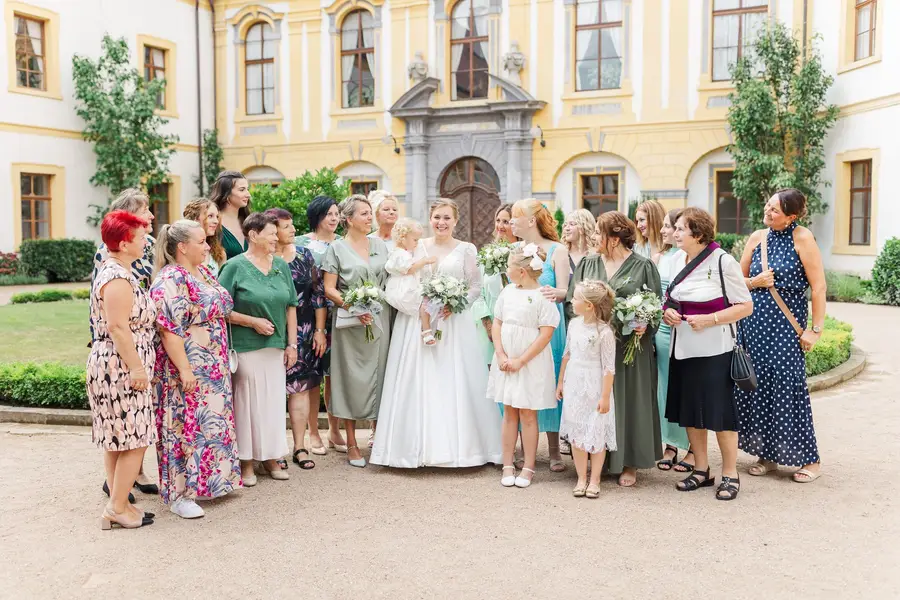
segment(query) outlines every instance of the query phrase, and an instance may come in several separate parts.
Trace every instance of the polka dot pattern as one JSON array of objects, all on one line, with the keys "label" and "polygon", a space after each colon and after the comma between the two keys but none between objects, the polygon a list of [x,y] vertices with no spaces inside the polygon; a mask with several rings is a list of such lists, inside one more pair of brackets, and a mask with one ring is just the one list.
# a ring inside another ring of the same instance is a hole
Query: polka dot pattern
[{"label": "polka dot pattern", "polygon": [[[751,394],[736,388],[736,401],[739,419],[739,448],[752,455],[787,466],[800,466],[815,463],[819,460],[805,369],[805,359],[796,333],[767,289],[752,290],[754,313],[741,323],[741,333],[757,374],[758,388]],[[775,271],[776,288],[799,323],[807,323],[808,307],[805,293],[809,285],[804,268],[794,247],[793,234],[796,223],[782,231],[769,230],[767,234],[768,265]],[[753,277],[762,272],[761,249],[758,245],[753,253],[750,272]]]}]

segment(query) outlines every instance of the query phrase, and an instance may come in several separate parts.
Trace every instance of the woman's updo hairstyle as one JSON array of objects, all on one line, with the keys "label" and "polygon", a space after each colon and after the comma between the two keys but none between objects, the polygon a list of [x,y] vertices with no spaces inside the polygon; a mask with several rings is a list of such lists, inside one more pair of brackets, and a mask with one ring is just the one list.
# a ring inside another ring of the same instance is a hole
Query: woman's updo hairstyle
[{"label": "woman's updo hairstyle", "polygon": [[156,241],[155,249],[154,272],[157,273],[166,266],[177,262],[177,248],[179,243],[186,243],[191,241],[191,235],[192,231],[203,226],[198,221],[185,219],[180,219],[171,224],[163,225],[160,229]]},{"label": "woman's updo hairstyle", "polygon": [[618,239],[621,245],[627,249],[631,250],[635,244],[636,238],[636,228],[633,222],[624,214],[618,211],[611,211],[601,214],[597,219],[597,233],[603,237],[608,248],[609,241],[614,238]]},{"label": "woman's updo hairstyle", "polygon": [[429,212],[429,218],[438,210],[447,207],[451,209],[454,216],[454,219],[458,221],[459,217],[459,209],[458,205],[454,200],[446,198],[439,198],[431,204]]},{"label": "woman's updo hairstyle", "polygon": [[338,205],[340,213],[340,222],[346,229],[348,221],[355,215],[358,208],[361,204],[366,204],[371,210],[371,204],[365,196],[360,194],[354,194],[347,198]]},{"label": "woman's updo hairstyle", "polygon": [[604,323],[608,323],[611,321],[613,309],[615,301],[615,292],[607,283],[600,280],[587,279],[580,281],[576,287],[576,294],[580,292],[582,299],[592,305],[598,320]]},{"label": "woman's updo hairstyle", "polygon": [[536,247],[536,256],[540,259],[542,264],[540,268],[535,269],[530,264],[534,256],[525,256],[525,248],[534,245],[517,244],[509,255],[508,262],[509,266],[522,267],[532,278],[537,279],[542,274],[543,268],[543,264],[546,260],[547,256],[546,252],[540,247]]},{"label": "woman's updo hairstyle", "polygon": [[807,200],[804,194],[800,191],[794,188],[785,188],[774,193],[778,198],[782,212],[787,216],[795,216],[797,220],[803,220],[807,215]]}]

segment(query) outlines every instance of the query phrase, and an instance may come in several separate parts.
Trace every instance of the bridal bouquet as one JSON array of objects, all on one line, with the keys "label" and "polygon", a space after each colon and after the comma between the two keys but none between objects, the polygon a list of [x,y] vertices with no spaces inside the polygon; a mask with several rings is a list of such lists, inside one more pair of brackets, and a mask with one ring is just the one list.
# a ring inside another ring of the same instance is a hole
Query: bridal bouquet
[{"label": "bridal bouquet", "polygon": [[440,319],[441,312],[444,307],[448,307],[452,313],[460,313],[467,307],[469,287],[467,282],[448,275],[438,275],[422,283],[420,290],[425,302],[425,307],[432,320],[435,338],[440,341],[443,333],[436,326]]},{"label": "bridal bouquet", "polygon": [[512,245],[504,240],[486,245],[479,250],[477,258],[477,263],[483,267],[485,275],[490,275],[503,274],[506,270],[509,256],[512,250]]},{"label": "bridal bouquet", "polygon": [[[355,287],[348,290],[343,296],[346,311],[353,317],[357,318],[364,315],[379,315],[383,309],[384,294],[380,287],[371,282],[364,281]],[[365,325],[365,338],[367,342],[372,342],[375,338],[372,324]]]},{"label": "bridal bouquet", "polygon": [[[641,326],[648,327],[658,327],[662,318],[662,299],[646,287],[642,290],[634,293],[626,298],[616,298],[614,308],[615,317],[621,325],[621,331],[622,335],[628,335]],[[632,336],[626,343],[623,361],[625,365],[633,365],[636,352],[641,352],[640,336]]]}]

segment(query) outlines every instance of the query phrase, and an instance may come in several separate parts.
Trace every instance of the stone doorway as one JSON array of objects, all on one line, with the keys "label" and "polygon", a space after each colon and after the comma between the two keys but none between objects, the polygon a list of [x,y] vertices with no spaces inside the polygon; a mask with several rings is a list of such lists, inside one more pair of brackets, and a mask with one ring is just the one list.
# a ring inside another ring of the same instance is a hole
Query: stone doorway
[{"label": "stone doorway", "polygon": [[491,241],[494,228],[494,215],[500,204],[500,182],[497,173],[489,163],[481,159],[473,157],[467,157],[456,161],[447,168],[441,182],[440,196],[452,199],[459,205],[459,220],[455,233],[456,238],[473,243],[477,248]]}]

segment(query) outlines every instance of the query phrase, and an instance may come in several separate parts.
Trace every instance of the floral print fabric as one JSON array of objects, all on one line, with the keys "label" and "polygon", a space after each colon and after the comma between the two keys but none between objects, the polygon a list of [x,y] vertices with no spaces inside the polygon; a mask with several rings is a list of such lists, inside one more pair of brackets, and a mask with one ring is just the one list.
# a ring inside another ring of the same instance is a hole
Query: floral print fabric
[{"label": "floral print fabric", "polygon": [[162,344],[158,343],[154,385],[158,401],[156,413],[161,497],[169,505],[179,498],[218,497],[242,486],[240,466],[236,444],[233,397],[227,356],[228,348],[226,317],[233,309],[233,301],[228,292],[217,283],[211,272],[203,265],[198,267],[204,279],[200,282],[181,266],[169,265],[161,270],[151,288],[150,296],[158,309],[156,322],[160,329],[175,334],[183,339],[185,351],[197,381],[197,387],[188,395],[183,392],[178,370]]},{"label": "floral print fabric", "polygon": [[315,328],[315,314],[317,309],[326,308],[327,304],[324,291],[324,280],[311,252],[307,248],[296,247],[296,256],[289,266],[298,300],[297,313],[298,346],[297,363],[286,372],[287,394],[300,393],[318,386],[326,370],[325,357],[319,358],[316,354],[312,345]]},{"label": "floral print fabric", "polygon": [[98,269],[91,288],[90,313],[94,337],[86,367],[87,392],[92,414],[92,436],[95,444],[107,451],[125,451],[149,446],[154,442],[156,434],[152,409],[153,403],[153,389],[137,391],[131,388],[128,368],[118,352],[110,336],[101,292],[106,284],[116,279],[125,279],[132,285],[133,300],[129,323],[138,354],[148,375],[153,373],[155,360],[154,346],[156,310],[149,296],[131,273],[114,260],[106,260]]}]

